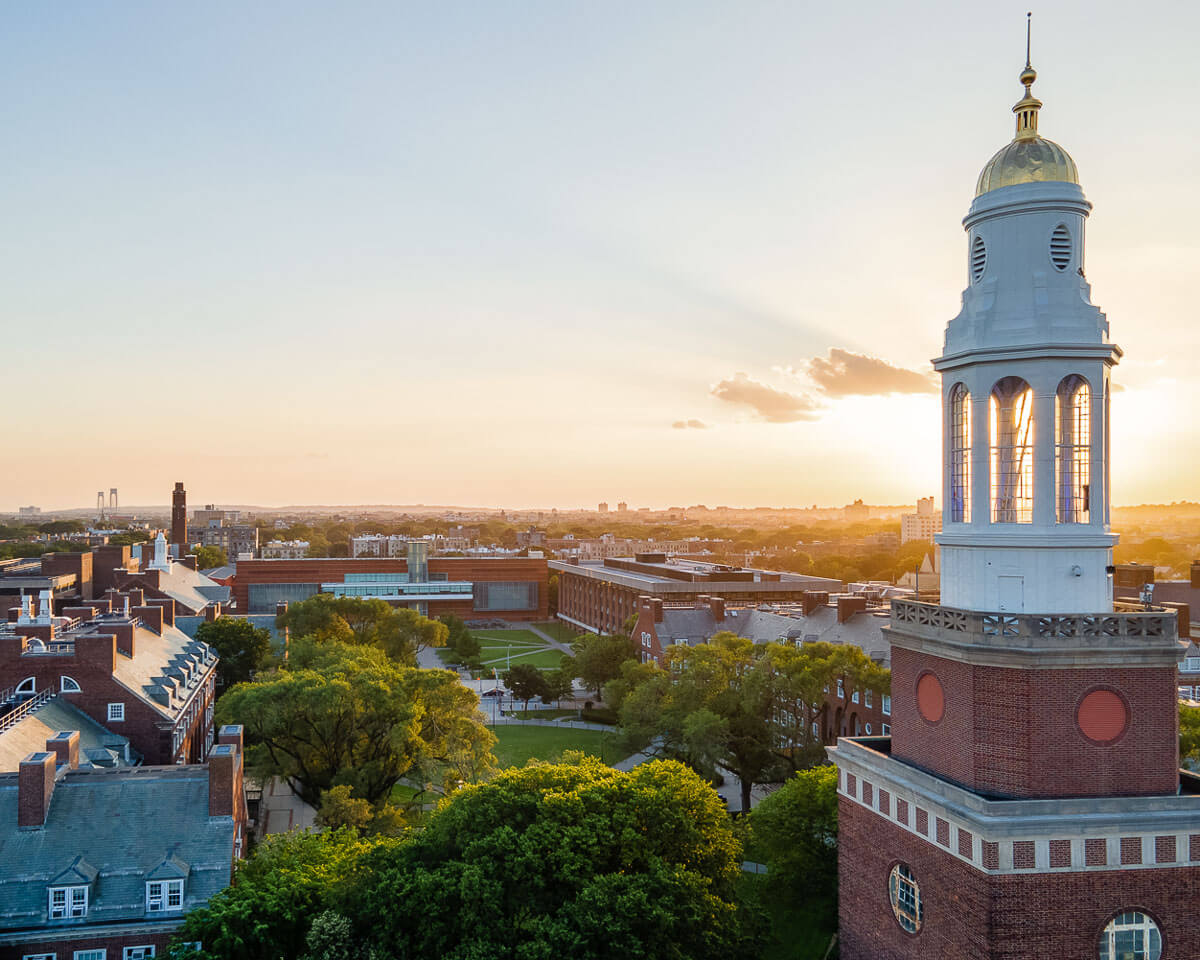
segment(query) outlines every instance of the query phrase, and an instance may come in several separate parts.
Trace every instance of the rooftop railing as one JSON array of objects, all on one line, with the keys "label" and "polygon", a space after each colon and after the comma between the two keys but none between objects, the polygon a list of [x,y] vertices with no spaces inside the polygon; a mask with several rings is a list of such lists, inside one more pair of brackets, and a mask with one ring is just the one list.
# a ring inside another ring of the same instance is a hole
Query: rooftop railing
[{"label": "rooftop railing", "polygon": [[955,634],[1003,638],[1083,639],[1092,638],[1152,638],[1175,639],[1178,631],[1176,612],[1162,608],[1135,611],[1125,610],[1094,614],[1038,614],[972,611],[913,600],[893,599],[891,603],[891,625],[919,635],[933,637]]},{"label": "rooftop railing", "polygon": [[57,691],[51,686],[36,693],[20,703],[9,712],[0,717],[0,734],[14,726],[30,713],[55,696]]}]

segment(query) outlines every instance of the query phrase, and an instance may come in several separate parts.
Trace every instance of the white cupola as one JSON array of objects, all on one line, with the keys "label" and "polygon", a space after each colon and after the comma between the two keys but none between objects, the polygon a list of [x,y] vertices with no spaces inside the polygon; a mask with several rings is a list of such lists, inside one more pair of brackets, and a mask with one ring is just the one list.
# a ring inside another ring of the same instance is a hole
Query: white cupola
[{"label": "white cupola", "polygon": [[1109,567],[1116,538],[1109,532],[1108,435],[1109,372],[1122,353],[1108,338],[1108,320],[1092,302],[1084,271],[1085,227],[1091,206],[1079,185],[1076,165],[1067,152],[1038,133],[1040,102],[1031,94],[1036,75],[1028,60],[1020,78],[1026,92],[1014,108],[1017,135],[984,166],[965,224],[967,280],[961,312],[947,325],[943,354],[933,362],[943,380],[944,464],[941,602],[946,606],[976,610],[1045,613],[1094,613],[1112,610]]}]

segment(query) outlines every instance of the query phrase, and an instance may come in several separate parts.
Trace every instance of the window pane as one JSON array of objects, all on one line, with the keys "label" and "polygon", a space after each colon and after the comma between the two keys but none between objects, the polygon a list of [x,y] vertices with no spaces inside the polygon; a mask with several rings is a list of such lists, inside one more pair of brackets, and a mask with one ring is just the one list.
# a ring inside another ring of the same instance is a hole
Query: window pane
[{"label": "window pane", "polygon": [[1033,392],[1025,381],[1016,377],[1006,377],[996,384],[990,397],[991,477],[992,523],[1031,523],[1033,518]]}]

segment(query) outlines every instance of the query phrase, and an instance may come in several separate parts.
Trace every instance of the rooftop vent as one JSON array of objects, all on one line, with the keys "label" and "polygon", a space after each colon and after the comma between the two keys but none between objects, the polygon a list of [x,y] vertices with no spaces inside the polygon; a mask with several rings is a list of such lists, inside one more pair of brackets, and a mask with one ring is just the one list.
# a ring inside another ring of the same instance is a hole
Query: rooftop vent
[{"label": "rooftop vent", "polygon": [[1050,259],[1057,270],[1064,271],[1070,264],[1072,256],[1072,241],[1068,228],[1060,223],[1052,232],[1050,240]]}]

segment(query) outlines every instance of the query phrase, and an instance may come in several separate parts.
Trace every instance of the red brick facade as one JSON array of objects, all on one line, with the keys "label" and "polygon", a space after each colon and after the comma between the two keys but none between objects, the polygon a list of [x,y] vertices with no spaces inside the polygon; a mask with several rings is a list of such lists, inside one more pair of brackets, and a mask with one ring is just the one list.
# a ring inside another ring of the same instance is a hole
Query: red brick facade
[{"label": "red brick facade", "polygon": [[[1175,671],[1171,668],[1118,668],[1031,670],[979,666],[930,656],[894,645],[892,667],[894,757],[984,795],[1015,797],[1127,796],[1175,793],[1178,781],[1178,720],[1175,699]],[[1084,696],[1094,690],[1114,691],[1129,707],[1126,731],[1110,743],[1093,743],[1080,728],[1076,718]],[[917,683],[930,672],[937,678],[944,693],[944,715],[932,724],[921,716],[916,697]]]},{"label": "red brick facade", "polygon": [[[1019,960],[1035,957],[1096,960],[1101,931],[1117,912],[1135,908],[1154,917],[1163,935],[1163,958],[1200,958],[1200,925],[1195,918],[1195,905],[1200,893],[1200,870],[1190,867],[1028,874],[987,875],[844,797],[839,798],[840,957],[844,960],[923,960],[946,957],[958,960]],[[897,862],[907,864],[920,888],[924,924],[916,934],[905,933],[891,912],[888,884],[890,871]]]},{"label": "red brick facade", "polygon": [[155,946],[154,957],[165,957],[168,946],[177,928],[183,923],[181,919],[177,924],[155,923],[155,932],[125,932],[119,935],[104,935],[94,931],[80,931],[76,938],[70,938],[67,929],[57,933],[58,939],[26,940],[20,943],[0,946],[0,960],[20,960],[29,955],[53,954],[57,960],[72,960],[76,951],[107,949],[106,960],[121,960],[125,947]]},{"label": "red brick facade", "polygon": [[[457,601],[431,600],[428,604],[430,617],[452,614],[465,619],[500,619],[517,622],[548,619],[548,567],[545,558],[513,557],[484,558],[431,557],[428,562],[430,575],[445,574],[449,582],[496,583],[512,582],[537,583],[537,608],[526,610],[477,610],[471,600]],[[407,574],[407,560],[402,558],[361,557],[284,560],[243,560],[238,562],[233,585],[233,599],[238,613],[250,612],[250,585],[341,583],[347,574],[378,573]]]}]

